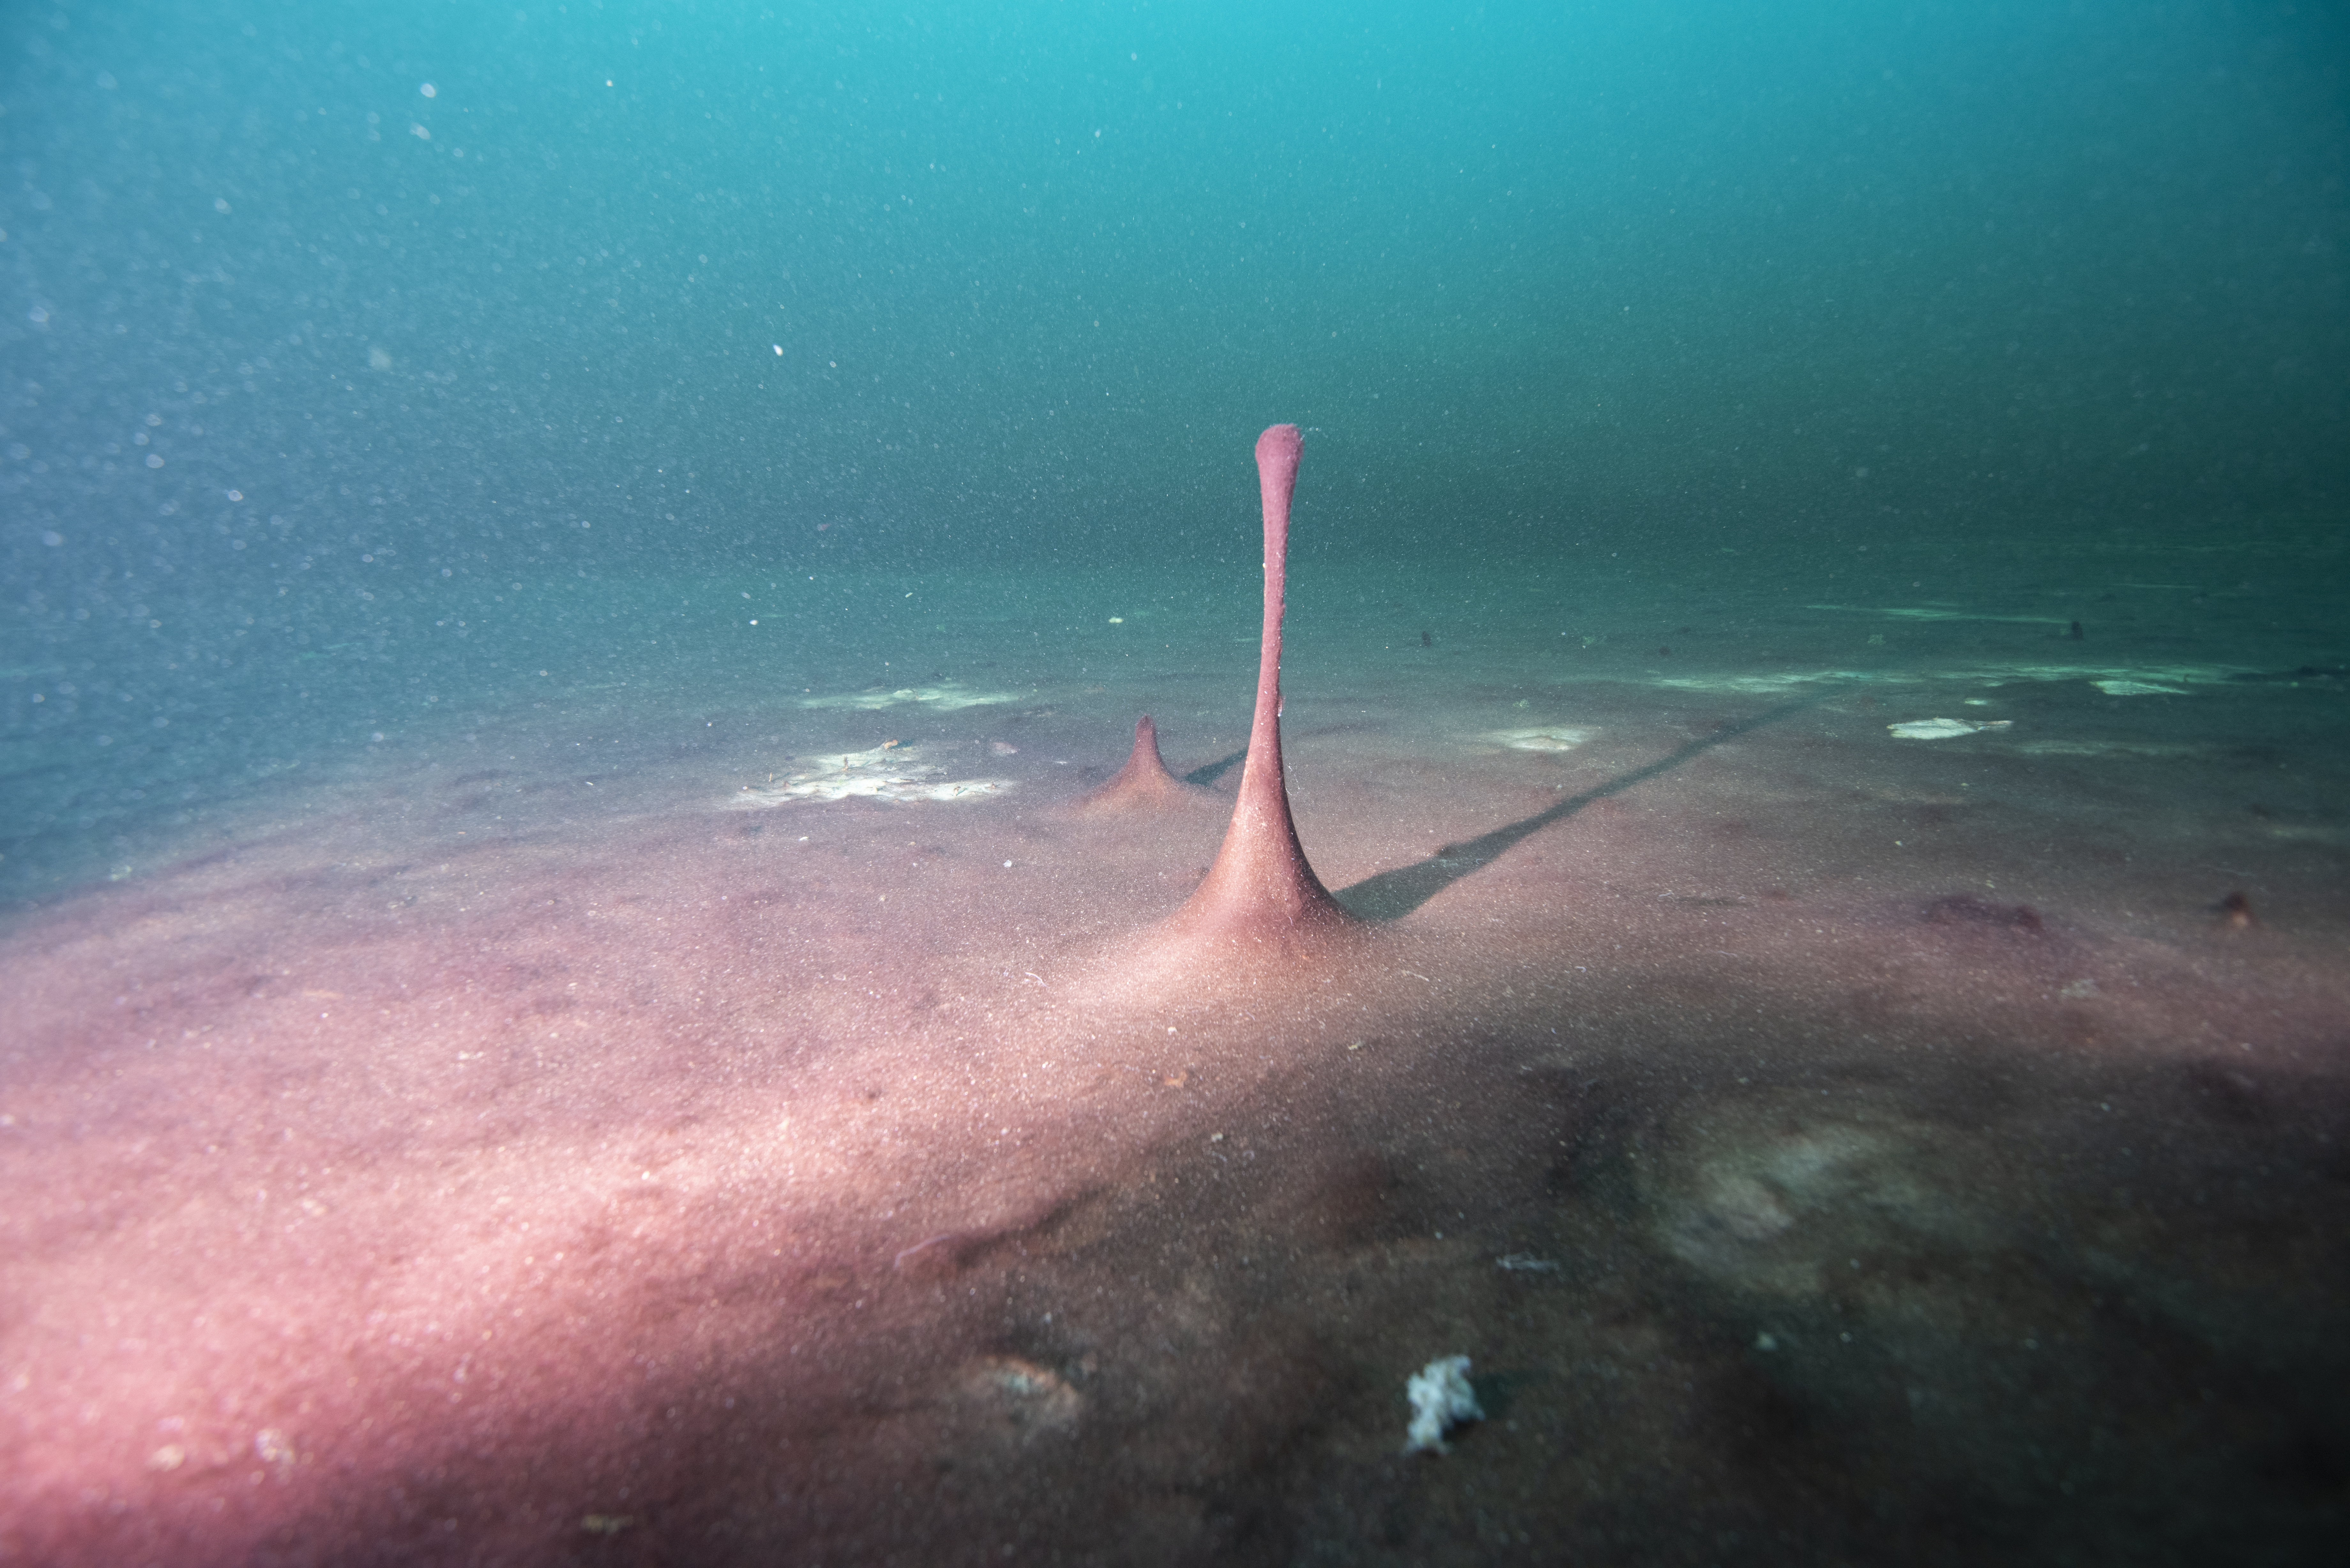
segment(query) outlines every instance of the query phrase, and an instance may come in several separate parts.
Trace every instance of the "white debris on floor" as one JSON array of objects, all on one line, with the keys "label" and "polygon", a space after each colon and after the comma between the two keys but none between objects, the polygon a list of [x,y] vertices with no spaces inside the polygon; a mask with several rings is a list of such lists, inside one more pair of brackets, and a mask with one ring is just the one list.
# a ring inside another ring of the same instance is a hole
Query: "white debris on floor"
[{"label": "white debris on floor", "polygon": [[1014,781],[1002,779],[943,779],[944,768],[922,762],[920,749],[891,742],[865,752],[792,759],[802,766],[780,779],[758,785],[744,785],[727,804],[735,809],[754,809],[806,801],[836,801],[856,796],[895,802],[972,800],[999,795],[1014,788]]},{"label": "white debris on floor", "polygon": [[1891,723],[1886,727],[1895,738],[1923,740],[1949,738],[1987,731],[2007,729],[2012,721],[1972,722],[1937,717],[1930,719]]},{"label": "white debris on floor", "polygon": [[1497,1266],[1505,1272],[1538,1273],[1559,1273],[1563,1269],[1559,1262],[1525,1252],[1513,1252],[1497,1258]]},{"label": "white debris on floor", "polygon": [[1487,732],[1485,739],[1496,744],[1512,749],[1536,752],[1565,752],[1584,743],[1595,732],[1586,728],[1561,726],[1518,728]]},{"label": "white debris on floor", "polygon": [[1414,1413],[1409,1428],[1406,1452],[1450,1452],[1442,1438],[1451,1427],[1485,1417],[1467,1376],[1471,1359],[1465,1355],[1436,1359],[1408,1380],[1407,1394]]}]

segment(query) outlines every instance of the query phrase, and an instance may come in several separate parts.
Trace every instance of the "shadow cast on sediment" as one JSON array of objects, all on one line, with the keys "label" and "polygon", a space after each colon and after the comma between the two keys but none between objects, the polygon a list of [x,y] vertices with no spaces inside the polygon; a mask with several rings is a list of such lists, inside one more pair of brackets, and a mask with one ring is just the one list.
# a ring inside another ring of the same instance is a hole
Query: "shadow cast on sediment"
[{"label": "shadow cast on sediment", "polygon": [[1247,750],[1245,746],[1222,758],[1197,768],[1181,775],[1181,783],[1204,788],[1212,786],[1224,774],[1245,759]]},{"label": "shadow cast on sediment", "polygon": [[1409,914],[1452,884],[1479,870],[1532,835],[1591,805],[1678,768],[1710,749],[1782,721],[1827,700],[1824,691],[1723,726],[1680,747],[1655,762],[1561,801],[1541,812],[1462,842],[1440,846],[1429,858],[1410,866],[1378,873],[1333,894],[1350,914],[1372,922],[1392,921]]}]

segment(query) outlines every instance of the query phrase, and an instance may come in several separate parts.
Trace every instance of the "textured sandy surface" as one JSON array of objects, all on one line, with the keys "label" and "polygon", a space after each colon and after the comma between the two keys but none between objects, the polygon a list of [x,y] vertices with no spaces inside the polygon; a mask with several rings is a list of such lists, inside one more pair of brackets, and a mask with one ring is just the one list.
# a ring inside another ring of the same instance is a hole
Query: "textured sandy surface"
[{"label": "textured sandy surface", "polygon": [[[1336,655],[1290,684],[1289,760],[1300,835],[1324,879],[1372,929],[1300,971],[1152,964],[1148,926],[1180,903],[1217,847],[1220,818],[1080,819],[1062,808],[1122,762],[1136,711],[1156,711],[1170,765],[1230,794],[1245,714],[1228,678],[1174,666],[1020,681],[1024,701],[947,712],[742,701],[702,714],[520,711],[278,802],[148,873],[20,918],[0,950],[10,1002],[0,1106],[0,1556],[33,1563],[1980,1561],[2314,1559],[2342,1522],[2350,986],[2341,826],[2318,807],[2341,760],[2294,738],[2282,689],[2224,701],[2100,694],[2083,678],[2002,684],[1766,679],[1749,665],[1576,680],[1494,648],[1461,659],[1405,673]],[[801,799],[733,810],[741,790],[825,753],[889,757],[1008,786],[962,800]],[[1403,1455],[1405,1377],[1446,1354],[1471,1354],[1487,1418],[1445,1457]],[[2013,725],[1921,743],[1886,726],[1954,710]],[[620,733],[594,778],[572,758]]]}]

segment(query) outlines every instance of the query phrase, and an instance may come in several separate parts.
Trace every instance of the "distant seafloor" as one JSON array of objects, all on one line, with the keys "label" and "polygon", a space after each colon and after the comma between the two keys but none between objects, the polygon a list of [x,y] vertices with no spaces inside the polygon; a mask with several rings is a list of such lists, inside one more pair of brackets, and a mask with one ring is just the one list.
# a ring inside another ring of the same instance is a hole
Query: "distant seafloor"
[{"label": "distant seafloor", "polygon": [[[682,756],[717,770],[788,744],[816,715],[806,699],[951,681],[999,693],[963,722],[1001,728],[1038,706],[1099,719],[1108,747],[1119,723],[1184,693],[1169,733],[1195,720],[1223,739],[1244,734],[1254,650],[1253,560],[1061,570],[750,570],[712,576],[535,575],[451,585],[403,569],[390,553],[373,587],[208,603],[126,592],[107,615],[16,642],[6,674],[10,808],[0,889],[20,913],[93,883],[150,872],[235,828],[241,812],[281,813],[325,781],[355,782],[467,753],[485,724],[527,736],[546,765],[579,723],[606,730],[611,762],[665,779],[686,805],[701,786]],[[1288,689],[1371,697],[1393,724],[1456,718],[1468,694],[1573,712],[1579,687],[1689,695],[1850,691],[1910,719],[1908,709],[2069,692],[2085,700],[2067,729],[2126,732],[2107,760],[2124,769],[2252,691],[2299,692],[2263,712],[2278,744],[2324,746],[2349,659],[2333,583],[2345,569],[2339,529],[2313,521],[1973,535],[1895,530],[1840,548],[1568,549],[1534,558],[1364,561],[1315,540],[1294,571]],[[2019,726],[1974,743],[2046,750],[2087,739]],[[2135,681],[2153,701],[2119,701],[2096,682]]]}]

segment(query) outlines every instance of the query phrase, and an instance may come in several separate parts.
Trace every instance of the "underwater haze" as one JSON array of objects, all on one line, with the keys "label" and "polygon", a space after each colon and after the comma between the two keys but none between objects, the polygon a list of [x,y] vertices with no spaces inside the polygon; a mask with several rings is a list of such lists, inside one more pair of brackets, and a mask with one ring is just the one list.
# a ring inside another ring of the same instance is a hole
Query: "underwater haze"
[{"label": "underwater haze", "polygon": [[[1929,5],[1395,8],[779,8],[581,4],[549,7],[60,5],[12,13],[0,200],[8,726],[48,767],[189,788],[160,753],[333,743],[419,698],[411,684],[543,661],[619,583],[643,576],[1246,562],[1219,463],[1271,419],[1306,426],[1330,484],[1303,552],[1509,571],[1594,546],[1820,557],[1883,532],[1996,554],[2013,533],[2244,533],[2337,519],[2350,475],[2344,18],[2334,6]],[[10,812],[12,841],[97,827],[37,784]],[[13,843],[0,874],[13,898],[39,897],[57,846]]]},{"label": "underwater haze", "polygon": [[[0,7],[0,1557],[30,1562],[2336,1562],[2350,1513],[2350,11],[2292,0],[1433,5],[71,3]],[[1259,431],[1302,427],[1282,684],[1297,837],[1357,935],[1342,950],[1211,961],[1165,938],[1234,818],[1260,653]],[[1461,1355],[1481,1415],[1407,1455],[1407,1380]],[[1148,808],[1103,787],[1148,711],[1175,774]]]}]

